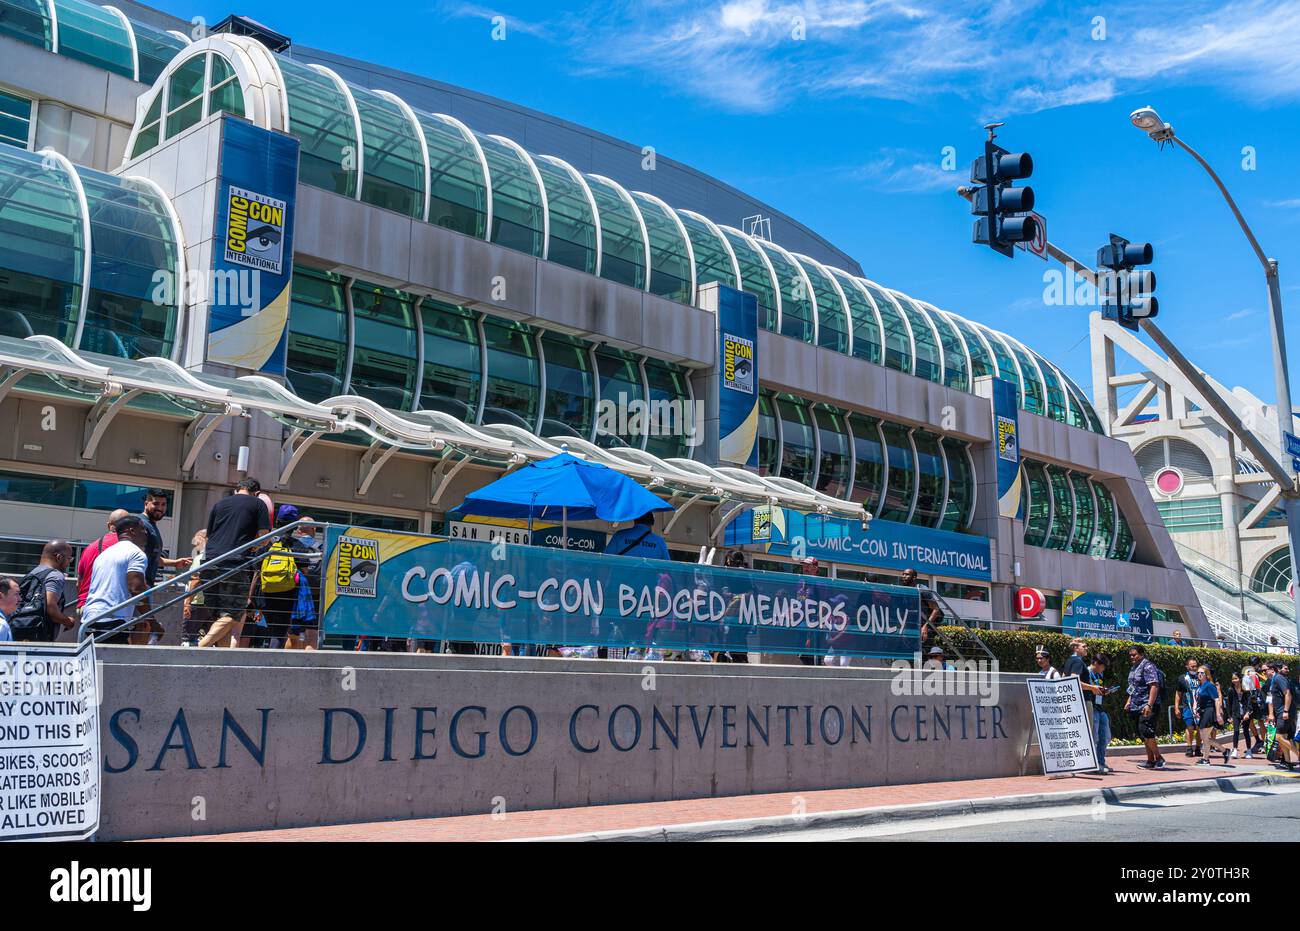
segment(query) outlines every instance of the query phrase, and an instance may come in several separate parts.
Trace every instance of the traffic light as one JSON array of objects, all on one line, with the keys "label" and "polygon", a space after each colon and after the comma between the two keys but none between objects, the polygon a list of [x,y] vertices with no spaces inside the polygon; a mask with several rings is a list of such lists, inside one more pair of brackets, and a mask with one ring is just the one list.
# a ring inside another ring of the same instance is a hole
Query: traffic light
[{"label": "traffic light", "polygon": [[1110,243],[1097,251],[1097,265],[1110,271],[1098,274],[1098,287],[1103,317],[1117,322],[1122,326],[1136,332],[1141,319],[1157,317],[1158,301],[1153,295],[1156,285],[1156,277],[1152,270],[1135,268],[1153,261],[1153,249],[1149,243],[1132,243],[1120,236],[1110,234]]},{"label": "traffic light", "polygon": [[971,213],[979,217],[974,223],[973,242],[985,244],[1011,258],[1016,243],[1032,241],[1038,235],[1038,221],[1027,214],[1034,209],[1034,191],[1028,186],[1016,188],[1009,182],[1030,177],[1033,170],[1032,157],[1027,153],[1011,153],[994,143],[993,129],[999,124],[991,124],[983,156],[974,160],[971,169],[971,181],[975,186],[971,200]]}]

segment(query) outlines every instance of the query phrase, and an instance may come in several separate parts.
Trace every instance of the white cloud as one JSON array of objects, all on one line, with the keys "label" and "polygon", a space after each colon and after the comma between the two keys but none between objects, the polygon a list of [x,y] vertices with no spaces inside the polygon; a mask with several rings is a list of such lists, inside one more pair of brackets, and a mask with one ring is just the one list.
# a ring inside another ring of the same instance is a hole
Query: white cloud
[{"label": "white cloud", "polygon": [[961,3],[945,0],[608,0],[580,15],[561,15],[546,25],[528,24],[571,46],[575,68],[585,72],[635,71],[684,93],[738,110],[775,111],[812,96],[830,93],[897,100],[921,100],[941,93],[972,99],[986,112],[1010,113],[1107,100],[1155,81],[1190,84],[1214,81],[1258,101],[1300,96],[1300,0],[1237,0],[1225,3],[1197,0],[1105,7],[1105,39],[1097,42],[1092,12],[1039,1],[985,0]]},{"label": "white cloud", "polygon": [[875,159],[843,172],[851,179],[862,182],[876,189],[891,192],[923,192],[954,189],[966,180],[962,173],[942,169],[937,156],[931,159],[916,153],[893,149],[885,149],[878,152]]},{"label": "white cloud", "polygon": [[1255,311],[1248,308],[1231,313],[1225,318],[1225,322],[1239,320],[1253,315]]}]

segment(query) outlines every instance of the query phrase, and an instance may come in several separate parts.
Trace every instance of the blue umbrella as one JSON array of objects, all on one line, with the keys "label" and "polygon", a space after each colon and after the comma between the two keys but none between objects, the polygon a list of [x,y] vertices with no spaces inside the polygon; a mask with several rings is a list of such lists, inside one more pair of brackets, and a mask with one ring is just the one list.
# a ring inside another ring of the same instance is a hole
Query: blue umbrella
[{"label": "blue umbrella", "polygon": [[653,511],[674,510],[673,506],[650,492],[625,475],[604,465],[579,459],[565,451],[551,458],[530,464],[490,484],[468,494],[458,509],[461,513],[529,520],[562,517],[567,525],[567,519],[582,520],[599,519],[611,522],[629,521]]}]

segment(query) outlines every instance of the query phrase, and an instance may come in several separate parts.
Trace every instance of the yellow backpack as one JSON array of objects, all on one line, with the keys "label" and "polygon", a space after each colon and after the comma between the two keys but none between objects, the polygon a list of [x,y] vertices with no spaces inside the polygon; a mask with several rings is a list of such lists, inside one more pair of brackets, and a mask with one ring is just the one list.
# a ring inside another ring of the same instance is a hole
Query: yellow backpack
[{"label": "yellow backpack", "polygon": [[263,592],[278,593],[289,591],[296,587],[297,562],[282,541],[277,540],[271,546],[260,567],[261,585]]}]

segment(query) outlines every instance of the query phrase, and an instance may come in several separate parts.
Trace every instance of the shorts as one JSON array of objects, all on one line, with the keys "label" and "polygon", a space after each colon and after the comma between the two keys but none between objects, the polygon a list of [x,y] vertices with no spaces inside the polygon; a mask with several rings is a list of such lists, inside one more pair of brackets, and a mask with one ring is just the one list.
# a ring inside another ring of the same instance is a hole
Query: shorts
[{"label": "shorts", "polygon": [[1290,740],[1295,735],[1295,722],[1289,714],[1285,719],[1280,715],[1276,715],[1275,720],[1276,733],[1278,737]]},{"label": "shorts", "polygon": [[1210,706],[1201,711],[1199,725],[1200,728],[1214,728],[1218,726],[1218,718],[1214,707]]},{"label": "shorts", "polygon": [[[213,618],[228,616],[236,620],[248,607],[252,578],[252,567],[247,567],[237,571],[211,587],[205,590],[204,607],[210,609]],[[220,576],[225,570],[213,567],[210,575],[204,572],[204,581]]]},{"label": "shorts", "polygon": [[1196,726],[1196,716],[1190,704],[1182,706],[1181,714],[1184,724],[1190,727]]},{"label": "shorts", "polygon": [[1159,706],[1152,709],[1152,713],[1148,716],[1143,716],[1140,711],[1130,711],[1130,717],[1137,736],[1142,739],[1156,739],[1156,725],[1159,718]]}]

